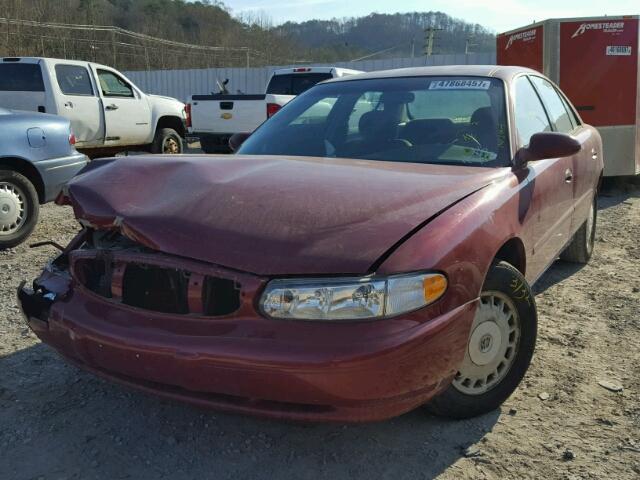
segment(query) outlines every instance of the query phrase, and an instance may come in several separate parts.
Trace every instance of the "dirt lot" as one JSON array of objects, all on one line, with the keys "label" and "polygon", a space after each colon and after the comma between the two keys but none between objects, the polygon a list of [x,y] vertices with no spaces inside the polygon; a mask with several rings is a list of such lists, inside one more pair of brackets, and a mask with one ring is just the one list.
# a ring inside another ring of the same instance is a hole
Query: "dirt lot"
[{"label": "dirt lot", "polygon": [[[533,365],[523,384],[502,409],[479,419],[457,422],[438,419],[419,410],[384,423],[364,425],[303,425],[261,420],[200,410],[117,387],[69,366],[25,328],[15,301],[15,288],[21,279],[32,279],[55,250],[48,247],[31,251],[26,245],[0,254],[0,479],[126,478],[305,479],[328,478],[422,478],[465,479],[469,478],[640,479],[640,187],[624,187],[604,193],[601,201],[595,258],[583,269],[558,261],[536,286],[540,323],[539,341]],[[64,244],[77,228],[69,209],[46,205],[32,241],[51,239]],[[600,385],[602,381],[624,388],[615,393]]]}]

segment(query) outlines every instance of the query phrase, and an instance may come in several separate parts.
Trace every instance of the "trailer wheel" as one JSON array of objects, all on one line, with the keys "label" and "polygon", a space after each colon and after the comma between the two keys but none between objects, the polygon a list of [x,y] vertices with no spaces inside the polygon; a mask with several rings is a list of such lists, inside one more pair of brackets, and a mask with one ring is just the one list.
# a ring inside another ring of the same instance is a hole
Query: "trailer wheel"
[{"label": "trailer wheel", "polygon": [[151,145],[151,153],[158,154],[179,154],[183,153],[183,141],[179,134],[174,130],[170,128],[159,128],[156,132],[154,139]]},{"label": "trailer wheel", "polygon": [[13,247],[23,242],[31,233],[37,224],[39,213],[39,202],[37,193],[34,186],[26,177],[12,170],[0,170],[0,250]]}]

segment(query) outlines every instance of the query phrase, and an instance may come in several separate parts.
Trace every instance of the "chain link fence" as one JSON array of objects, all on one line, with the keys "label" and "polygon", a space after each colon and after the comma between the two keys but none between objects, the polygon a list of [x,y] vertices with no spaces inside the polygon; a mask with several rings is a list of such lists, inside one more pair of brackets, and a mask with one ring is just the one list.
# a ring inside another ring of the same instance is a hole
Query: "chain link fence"
[{"label": "chain link fence", "polygon": [[248,67],[260,60],[261,53],[245,47],[222,47],[195,45],[167,40],[138,33],[116,27],[54,23],[46,23],[5,18],[0,18],[0,56],[6,57],[17,56],[36,56],[82,60],[105,64],[123,70],[159,70],[183,68]]}]

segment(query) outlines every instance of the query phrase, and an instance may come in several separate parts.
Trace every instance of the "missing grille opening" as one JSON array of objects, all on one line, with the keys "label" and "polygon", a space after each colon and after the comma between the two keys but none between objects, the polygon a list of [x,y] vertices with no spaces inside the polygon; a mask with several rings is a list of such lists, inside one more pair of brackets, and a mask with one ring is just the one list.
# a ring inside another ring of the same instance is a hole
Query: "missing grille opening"
[{"label": "missing grille opening", "polygon": [[128,264],[123,277],[122,292],[122,301],[125,305],[166,313],[185,314],[189,313],[187,294],[188,276],[182,270],[168,269],[145,265]]},{"label": "missing grille opening", "polygon": [[[188,271],[138,263],[127,263],[122,278],[122,303],[134,307],[162,313],[185,315],[190,313],[188,293],[191,273]],[[241,298],[241,286],[232,280],[206,276],[201,287],[202,316],[219,316],[231,314],[240,308]],[[88,289],[106,298],[113,298],[111,283],[115,266],[109,258],[96,258],[78,261],[75,271],[77,279]]]},{"label": "missing grille opening", "polygon": [[228,314],[237,310],[240,306],[240,286],[231,280],[217,278],[207,276],[204,283],[202,296],[203,300],[203,306],[204,314],[208,316],[216,316]]}]

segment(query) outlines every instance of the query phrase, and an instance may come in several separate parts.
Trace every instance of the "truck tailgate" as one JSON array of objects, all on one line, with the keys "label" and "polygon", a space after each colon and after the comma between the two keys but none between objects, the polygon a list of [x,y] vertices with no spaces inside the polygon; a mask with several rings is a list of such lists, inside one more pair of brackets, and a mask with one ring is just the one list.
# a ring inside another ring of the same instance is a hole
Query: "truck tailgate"
[{"label": "truck tailgate", "polygon": [[224,133],[253,132],[266,118],[266,95],[193,95],[192,100],[192,108],[191,112],[193,133]]}]

